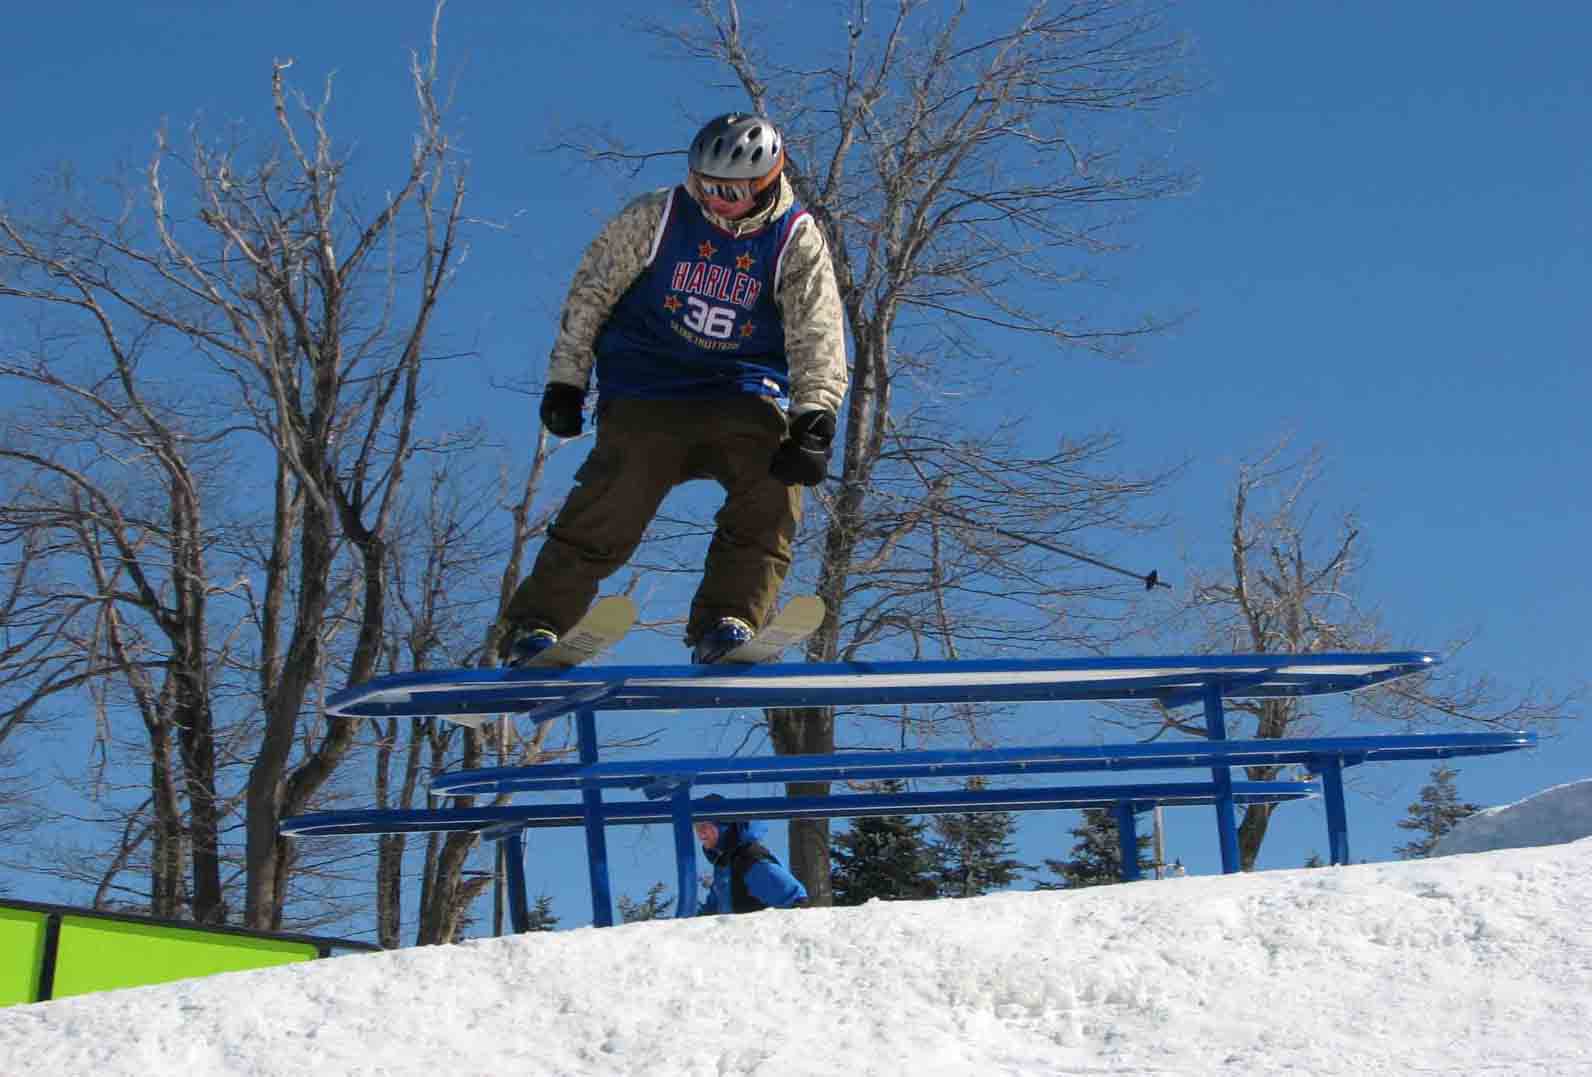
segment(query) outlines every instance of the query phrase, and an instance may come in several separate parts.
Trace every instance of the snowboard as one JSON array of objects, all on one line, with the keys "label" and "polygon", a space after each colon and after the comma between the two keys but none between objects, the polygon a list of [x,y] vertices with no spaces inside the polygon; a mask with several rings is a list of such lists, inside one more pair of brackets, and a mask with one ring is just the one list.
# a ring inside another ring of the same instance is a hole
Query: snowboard
[{"label": "snowboard", "polygon": [[620,641],[635,621],[636,609],[632,600],[625,596],[608,596],[597,601],[576,624],[555,643],[514,669],[568,669],[590,660]]},{"label": "snowboard", "polygon": [[784,650],[807,639],[822,625],[826,611],[825,603],[815,595],[802,595],[793,598],[774,615],[751,640],[730,651],[711,664],[755,664],[773,661]]},{"label": "snowboard", "polygon": [[[607,596],[594,603],[577,623],[555,643],[521,664],[504,666],[496,672],[507,682],[536,670],[568,670],[593,659],[619,642],[627,633],[636,618],[636,609],[632,600],[624,596]],[[476,728],[498,719],[499,714],[484,712],[465,714],[442,714],[444,718],[457,724]]]}]

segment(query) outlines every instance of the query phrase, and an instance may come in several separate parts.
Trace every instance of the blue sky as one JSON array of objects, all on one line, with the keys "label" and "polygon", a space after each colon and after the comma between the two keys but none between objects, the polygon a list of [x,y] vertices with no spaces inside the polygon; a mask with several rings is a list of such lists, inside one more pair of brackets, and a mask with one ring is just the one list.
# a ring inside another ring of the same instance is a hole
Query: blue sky
[{"label": "blue sky", "polygon": [[[1171,527],[1106,552],[1178,583],[1185,557],[1208,563],[1223,557],[1223,517],[1234,466],[1286,434],[1325,451],[1330,469],[1319,489],[1325,510],[1355,509],[1374,552],[1364,587],[1400,644],[1438,650],[1455,634],[1478,631],[1464,666],[1514,687],[1565,691],[1584,684],[1592,647],[1584,613],[1592,603],[1585,561],[1592,526],[1589,333],[1592,98],[1584,58],[1592,17],[1582,4],[1370,3],[1288,5],[1231,2],[1174,9],[1204,89],[1160,118],[1155,147],[1201,177],[1190,194],[1144,209],[1126,233],[1134,248],[1102,268],[1115,282],[1111,310],[1189,313],[1180,328],[1145,344],[1131,364],[1046,356],[1036,367],[1037,424],[1052,435],[1113,429],[1124,437],[1123,464],[1148,470],[1189,461],[1165,504]],[[525,419],[521,398],[491,392],[492,381],[539,374],[571,267],[601,222],[627,195],[677,178],[664,164],[634,180],[598,173],[545,149],[566,127],[595,126],[640,147],[683,145],[699,120],[738,103],[705,69],[679,64],[625,25],[657,4],[545,5],[457,0],[444,16],[443,63],[456,79],[454,127],[471,159],[471,211],[505,226],[479,235],[441,331],[479,350],[480,359],[439,386],[439,408],[488,423],[511,454]],[[8,62],[0,70],[8,127],[0,200],[21,201],[32,177],[70,160],[85,180],[146,157],[157,123],[268,127],[271,60],[294,57],[294,83],[314,95],[335,69],[334,132],[357,140],[356,166],[391,175],[409,145],[408,49],[424,41],[429,1],[252,4],[167,1],[129,5],[31,5],[7,15]],[[1499,804],[1592,772],[1592,732],[1575,723],[1543,752],[1461,764],[1460,792],[1469,800]],[[1406,836],[1392,827],[1427,775],[1414,763],[1365,773],[1349,804],[1355,856],[1379,859]],[[1278,812],[1262,863],[1290,867],[1325,847],[1320,808],[1296,805]],[[652,879],[673,877],[662,837],[616,839],[616,886],[638,895]],[[838,33],[840,5],[745,4],[800,44]],[[1173,851],[1198,871],[1215,865],[1208,813],[1185,811],[1172,823]],[[584,917],[584,872],[553,839],[539,863],[569,866],[552,890],[569,920]],[[1057,855],[1061,842],[1025,838],[1026,856]]]}]

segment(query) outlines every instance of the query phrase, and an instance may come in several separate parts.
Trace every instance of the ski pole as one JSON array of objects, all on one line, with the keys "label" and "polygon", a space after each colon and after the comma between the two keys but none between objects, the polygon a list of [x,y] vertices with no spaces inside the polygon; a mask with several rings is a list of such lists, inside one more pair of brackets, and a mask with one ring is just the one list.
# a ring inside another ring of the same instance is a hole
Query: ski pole
[{"label": "ski pole", "polygon": [[[1159,587],[1171,589],[1171,585],[1160,579],[1157,570],[1152,570],[1147,574],[1141,574],[1063,547],[1040,538],[1011,531],[992,524],[979,521],[948,509],[925,502],[925,507],[939,515],[958,521],[972,527],[1027,544],[1143,582],[1147,591]],[[825,475],[827,481],[844,485],[844,480],[839,476]]]}]

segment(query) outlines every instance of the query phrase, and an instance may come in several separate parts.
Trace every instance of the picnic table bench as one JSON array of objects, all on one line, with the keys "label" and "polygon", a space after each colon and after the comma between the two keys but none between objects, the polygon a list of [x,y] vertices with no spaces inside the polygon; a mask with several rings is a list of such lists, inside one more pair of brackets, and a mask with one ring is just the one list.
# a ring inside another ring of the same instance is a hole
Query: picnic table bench
[{"label": "picnic table bench", "polygon": [[[1324,797],[1331,863],[1348,863],[1348,827],[1342,780],[1344,768],[1370,761],[1430,759],[1504,752],[1536,745],[1529,732],[1409,734],[1229,741],[1223,700],[1351,692],[1430,668],[1441,659],[1425,651],[1365,654],[1249,655],[923,662],[787,663],[750,666],[592,666],[561,670],[451,670],[389,675],[338,692],[327,701],[330,714],[345,717],[435,716],[471,726],[519,711],[538,721],[574,716],[579,762],[463,770],[434,775],[429,789],[436,798],[579,792],[578,802],[322,812],[285,819],[281,832],[299,836],[464,830],[501,843],[506,855],[511,920],[518,931],[528,924],[523,835],[528,828],[584,827],[595,924],[613,923],[605,828],[612,825],[671,824],[679,885],[678,916],[696,912],[694,819],[708,816],[725,820],[1101,808],[1113,811],[1121,840],[1124,879],[1138,878],[1136,817],[1158,806],[1213,805],[1224,873],[1239,870],[1235,806]],[[602,760],[597,735],[598,712],[1001,702],[1063,702],[1150,699],[1172,706],[1203,706],[1205,738],[1118,744],[1065,744],[983,749],[843,752],[796,756]],[[735,796],[704,801],[694,793],[708,786],[990,777],[1191,769],[1207,773],[1198,780],[837,793],[820,796]],[[1232,767],[1299,764],[1320,781],[1234,781]],[[605,800],[617,790],[640,794],[640,799]]]}]

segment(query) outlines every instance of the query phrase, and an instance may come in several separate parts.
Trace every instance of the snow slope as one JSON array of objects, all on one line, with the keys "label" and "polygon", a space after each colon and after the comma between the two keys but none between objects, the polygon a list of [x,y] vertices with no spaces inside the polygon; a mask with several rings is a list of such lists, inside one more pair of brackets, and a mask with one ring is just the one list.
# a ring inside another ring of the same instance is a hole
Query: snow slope
[{"label": "snow slope", "polygon": [[1462,820],[1434,846],[1431,856],[1439,856],[1562,843],[1592,836],[1592,780],[1583,780],[1549,788],[1513,804],[1482,810]]},{"label": "snow slope", "polygon": [[756,1075],[903,1074],[1592,1074],[1592,839],[1569,844],[1413,862],[1152,881],[1074,892],[1010,893],[975,899],[650,922],[366,955],[0,1010],[0,1071],[9,1074],[545,1074]]}]

